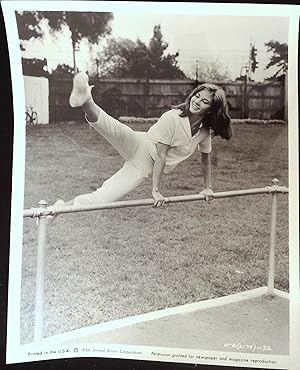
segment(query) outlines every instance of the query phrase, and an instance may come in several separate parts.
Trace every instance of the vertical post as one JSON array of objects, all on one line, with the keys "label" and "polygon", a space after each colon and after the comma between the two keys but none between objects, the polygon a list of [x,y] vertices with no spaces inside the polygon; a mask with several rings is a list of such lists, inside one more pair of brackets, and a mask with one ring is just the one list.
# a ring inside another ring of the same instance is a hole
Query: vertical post
[{"label": "vertical post", "polygon": [[148,109],[149,107],[149,89],[150,81],[149,76],[149,72],[147,69],[147,74],[145,82],[145,106],[144,104],[145,114],[144,112],[145,117],[148,117],[149,115]]},{"label": "vertical post", "polygon": [[[45,260],[46,238],[46,215],[42,215],[38,217],[38,234],[37,257],[36,280],[35,303],[35,310],[34,333],[34,342],[38,342],[42,340],[43,336],[43,318],[44,296],[44,268]],[[40,209],[47,209],[47,203],[45,200],[41,200],[38,204]]]},{"label": "vertical post", "polygon": [[195,77],[195,81],[198,81],[199,73],[199,61],[197,58],[196,62],[196,66]]},{"label": "vertical post", "polygon": [[74,76],[77,72],[76,59],[76,54],[75,56],[76,50],[76,44],[74,39],[72,37],[72,48],[73,56],[73,60]]},{"label": "vertical post", "polygon": [[[277,212],[277,195],[276,191],[272,193],[272,208],[271,221],[270,242],[269,264],[268,281],[268,293],[272,295],[274,295],[274,289],[275,267],[275,254],[276,234]],[[279,183],[278,179],[274,178],[272,181],[273,189],[275,190]]]},{"label": "vertical post", "polygon": [[249,118],[249,106],[248,91],[248,76],[249,70],[247,66],[246,71],[246,73],[244,82],[243,91],[243,103],[244,107],[243,114],[243,118],[245,119]]}]

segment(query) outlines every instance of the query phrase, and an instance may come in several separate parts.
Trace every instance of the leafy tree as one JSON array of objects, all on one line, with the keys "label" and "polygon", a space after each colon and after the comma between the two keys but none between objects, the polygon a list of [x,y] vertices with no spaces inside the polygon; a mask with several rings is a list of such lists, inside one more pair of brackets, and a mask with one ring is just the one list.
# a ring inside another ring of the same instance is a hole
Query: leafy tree
[{"label": "leafy tree", "polygon": [[221,82],[230,80],[230,73],[227,68],[223,66],[221,62],[217,59],[216,60],[209,62],[206,63],[200,68],[198,76],[198,80],[202,82],[207,81]]},{"label": "leafy tree", "polygon": [[[139,45],[139,41],[135,42],[128,39],[120,38],[116,39],[114,38],[110,38],[107,43],[107,45],[104,49],[104,51],[98,54],[98,68],[97,75],[100,77],[130,77],[132,74],[133,64],[136,63],[135,67],[139,76],[140,65],[143,61],[144,57],[143,46]],[[139,52],[135,52],[137,48]],[[133,61],[134,55],[135,57]]]},{"label": "leafy tree", "polygon": [[154,25],[153,36],[149,43],[148,54],[149,64],[149,68],[148,72],[150,76],[156,73],[161,74],[160,70],[158,70],[157,72],[157,67],[161,70],[162,64],[164,60],[164,51],[167,49],[168,45],[167,43],[163,41],[163,38],[160,25],[156,25],[155,27]]},{"label": "leafy tree", "polygon": [[21,12],[15,12],[16,19],[20,41],[20,47],[23,52],[25,49],[24,44],[23,46],[23,41],[28,40],[32,38],[38,38],[42,37],[42,30],[39,24],[39,20],[37,16],[37,12],[25,11]]},{"label": "leafy tree", "polygon": [[273,79],[281,77],[285,75],[288,69],[288,45],[284,43],[280,43],[277,41],[272,40],[264,44],[266,45],[267,51],[268,52],[272,53],[272,55],[269,62],[265,68],[266,69],[268,69],[272,67],[277,67],[277,71],[268,79]]},{"label": "leafy tree", "polygon": [[168,47],[168,43],[162,40],[163,38],[160,25],[155,25],[153,32],[153,36],[149,43],[149,52],[150,60],[149,77],[156,78],[186,78],[185,74],[179,69],[177,60],[179,53],[163,55],[165,51]]},{"label": "leafy tree", "polygon": [[69,78],[73,76],[73,68],[69,65],[64,63],[62,64],[58,64],[56,68],[52,71],[52,77],[63,78]]},{"label": "leafy tree", "polygon": [[115,77],[129,77],[142,78],[146,77],[153,78],[185,78],[185,74],[179,68],[177,62],[178,53],[165,55],[165,51],[169,45],[163,39],[160,27],[155,25],[153,35],[148,46],[139,39],[135,42],[130,40],[121,38],[115,39],[113,38],[109,39],[107,45],[104,49],[98,56],[98,76]]},{"label": "leafy tree", "polygon": [[75,54],[76,48],[82,39],[87,39],[92,44],[98,43],[101,37],[112,32],[109,24],[113,16],[112,13],[106,12],[97,13],[95,12],[83,12],[51,11],[37,11],[33,12],[16,12],[16,16],[18,27],[19,36],[20,40],[28,40],[34,37],[42,38],[44,33],[41,27],[41,20],[47,20],[51,34],[55,36],[67,27],[71,33],[71,37],[73,52],[74,71],[76,69],[76,63]]}]

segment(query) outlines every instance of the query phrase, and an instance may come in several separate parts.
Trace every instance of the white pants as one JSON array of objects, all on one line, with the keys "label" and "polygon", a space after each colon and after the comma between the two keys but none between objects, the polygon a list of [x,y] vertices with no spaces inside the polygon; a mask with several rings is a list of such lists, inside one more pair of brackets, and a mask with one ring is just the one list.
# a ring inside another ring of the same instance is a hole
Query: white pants
[{"label": "white pants", "polygon": [[99,132],[119,153],[126,161],[122,168],[110,178],[104,182],[102,186],[92,193],[84,194],[78,196],[74,198],[74,205],[86,205],[101,202],[109,202],[118,200],[141,184],[152,172],[154,163],[149,153],[147,135],[145,132],[137,132],[108,115],[107,113],[101,110],[97,121],[89,124]]}]

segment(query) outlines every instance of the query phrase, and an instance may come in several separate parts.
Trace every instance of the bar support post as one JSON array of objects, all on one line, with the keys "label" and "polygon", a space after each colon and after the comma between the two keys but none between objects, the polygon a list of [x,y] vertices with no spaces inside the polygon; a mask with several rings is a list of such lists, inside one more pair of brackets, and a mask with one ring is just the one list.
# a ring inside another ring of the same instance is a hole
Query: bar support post
[{"label": "bar support post", "polygon": [[[34,333],[34,342],[40,342],[43,338],[43,327],[44,305],[44,280],[45,268],[44,270],[45,262],[46,238],[47,225],[46,224],[46,215],[38,215],[38,229],[37,252],[37,257],[36,280],[35,303]],[[47,209],[47,203],[45,200],[41,200],[38,204],[40,210],[43,211]]]},{"label": "bar support post", "polygon": [[272,181],[272,187],[274,191],[272,193],[272,201],[271,220],[270,243],[269,261],[268,284],[268,293],[273,296],[274,294],[274,290],[275,268],[275,257],[276,235],[277,213],[277,194],[276,189],[279,184],[279,180],[275,177]]}]

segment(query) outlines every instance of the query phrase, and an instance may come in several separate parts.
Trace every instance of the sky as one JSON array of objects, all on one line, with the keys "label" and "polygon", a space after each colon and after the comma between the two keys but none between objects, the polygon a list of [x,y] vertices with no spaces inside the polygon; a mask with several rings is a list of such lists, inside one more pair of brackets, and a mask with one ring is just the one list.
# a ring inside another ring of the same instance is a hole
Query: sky
[{"label": "sky", "polygon": [[[233,80],[240,75],[241,69],[247,62],[249,54],[250,43],[254,43],[257,50],[257,59],[259,66],[252,78],[258,82],[271,75],[272,70],[268,71],[264,69],[272,53],[267,53],[265,43],[271,40],[275,40],[281,43],[288,43],[288,17],[283,17],[214,15],[210,16],[204,15],[182,14],[142,13],[114,12],[114,17],[111,23],[112,31],[111,36],[126,38],[136,41],[138,38],[147,44],[152,36],[154,26],[160,24],[164,40],[169,44],[167,52],[172,53],[179,52],[178,60],[180,68],[188,74],[191,78],[195,77],[197,60],[199,68],[206,63],[217,61],[228,70]],[[43,41],[27,42],[24,57],[46,57],[48,61],[48,66],[50,70],[60,63],[66,63],[72,65],[72,52],[69,34],[67,32],[54,41],[49,37]],[[86,69],[90,62],[87,45],[82,43],[77,54],[78,65],[80,69]]]}]

